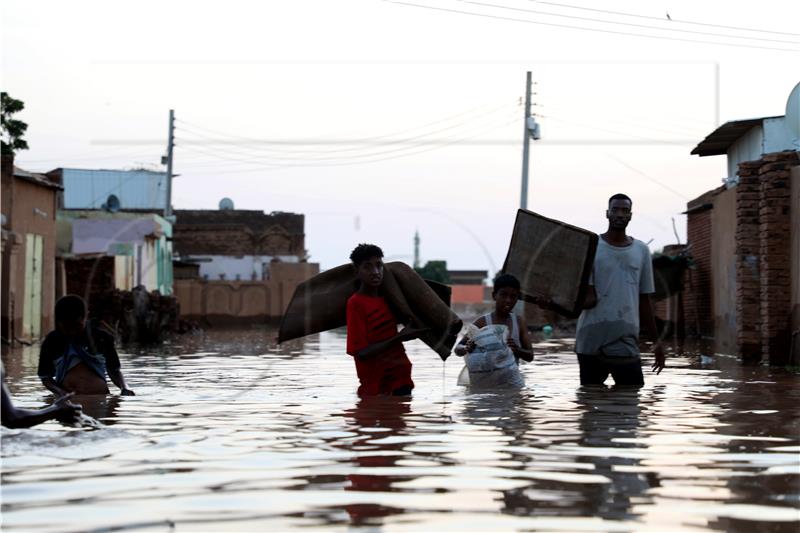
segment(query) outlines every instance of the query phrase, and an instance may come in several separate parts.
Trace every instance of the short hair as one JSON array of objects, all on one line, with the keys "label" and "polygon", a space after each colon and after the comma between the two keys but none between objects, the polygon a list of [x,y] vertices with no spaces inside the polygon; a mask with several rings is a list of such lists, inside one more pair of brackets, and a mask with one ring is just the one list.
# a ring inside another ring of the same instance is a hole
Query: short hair
[{"label": "short hair", "polygon": [[372,244],[362,243],[352,250],[350,255],[350,259],[355,266],[357,266],[370,258],[375,257],[383,258],[384,256],[383,252],[380,247]]},{"label": "short hair", "polygon": [[512,288],[520,291],[521,289],[519,280],[514,276],[510,274],[505,273],[497,275],[493,282],[493,288],[492,292],[493,294],[503,288]]},{"label": "short hair", "polygon": [[630,197],[625,194],[621,193],[619,193],[612,195],[608,200],[608,206],[614,200],[627,200],[631,205],[632,207],[632,201]]},{"label": "short hair", "polygon": [[55,320],[58,322],[69,320],[76,320],[85,318],[87,313],[87,307],[83,298],[74,294],[70,294],[60,298],[56,303],[55,308]]}]

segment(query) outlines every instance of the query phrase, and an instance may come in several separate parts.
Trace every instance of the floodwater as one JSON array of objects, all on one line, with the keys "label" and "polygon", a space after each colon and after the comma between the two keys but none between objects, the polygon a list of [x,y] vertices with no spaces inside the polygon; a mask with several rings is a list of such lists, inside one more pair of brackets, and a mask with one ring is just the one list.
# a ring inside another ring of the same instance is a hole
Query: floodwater
[{"label": "floodwater", "polygon": [[[741,367],[731,357],[674,357],[661,375],[647,374],[644,389],[579,388],[576,358],[561,341],[538,345],[549,352],[522,368],[528,385],[520,392],[473,393],[455,384],[462,362],[453,356],[444,367],[438,357],[417,341],[407,344],[417,387],[412,399],[357,399],[354,364],[344,352],[344,332],[334,331],[277,347],[270,343],[275,331],[252,329],[182,336],[168,345],[148,350],[122,350],[123,368],[136,397],[79,398],[87,413],[103,423],[101,428],[67,428],[54,422],[28,430],[2,430],[2,528],[7,531],[104,531],[127,528],[154,531],[287,530],[365,530],[486,531],[513,530],[592,531],[703,530],[796,532],[800,527],[800,376],[787,370]],[[36,407],[49,398],[36,377],[36,349],[30,348],[4,357],[9,388],[20,406]]]}]

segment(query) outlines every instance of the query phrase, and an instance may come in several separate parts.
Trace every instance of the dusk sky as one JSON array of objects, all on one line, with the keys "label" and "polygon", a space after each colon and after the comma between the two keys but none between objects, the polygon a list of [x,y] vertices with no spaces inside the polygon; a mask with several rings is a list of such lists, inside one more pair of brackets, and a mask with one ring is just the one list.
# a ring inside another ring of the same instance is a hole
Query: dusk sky
[{"label": "dusk sky", "polygon": [[720,184],[726,173],[724,157],[697,158],[689,151],[722,121],[783,114],[787,97],[800,78],[800,3],[769,0],[755,3],[669,1],[655,2],[569,0],[565,3],[526,1],[431,1],[389,2],[377,0],[264,2],[55,2],[8,0],[2,6],[2,89],[27,105],[18,118],[27,122],[29,150],[17,154],[17,166],[42,172],[58,167],[163,169],[159,163],[166,146],[168,109],[176,109],[175,209],[216,209],[220,198],[230,197],[238,208],[305,213],[306,243],[311,259],[327,269],[344,262],[357,242],[381,244],[388,258],[412,261],[414,230],[420,230],[422,260],[445,259],[450,268],[496,270],[502,266],[519,202],[525,72],[533,71],[535,111],[543,136],[531,146],[529,209],[598,232],[605,230],[604,211],[608,195],[626,191],[635,201],[630,233],[656,249],[675,242],[672,220],[683,243],[687,201]]}]

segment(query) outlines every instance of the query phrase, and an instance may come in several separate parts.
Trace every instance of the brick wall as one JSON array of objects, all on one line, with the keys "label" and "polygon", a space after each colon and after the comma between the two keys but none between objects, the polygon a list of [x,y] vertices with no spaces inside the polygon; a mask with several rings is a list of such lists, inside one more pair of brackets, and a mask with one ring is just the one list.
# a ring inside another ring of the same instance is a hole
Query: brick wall
[{"label": "brick wall", "polygon": [[766,155],[761,159],[763,163],[759,169],[760,194],[759,209],[760,223],[759,227],[760,251],[760,293],[761,297],[760,316],[762,354],[772,365],[784,365],[788,363],[790,350],[791,280],[791,218],[790,169],[800,163],[796,152],[782,152]]},{"label": "brick wall", "polygon": [[710,205],[717,190],[708,192],[688,203],[687,230],[687,241],[691,248],[690,253],[695,263],[695,267],[688,270],[685,278],[684,303],[686,331],[688,336],[702,336],[709,337],[713,335],[713,316],[711,302],[711,216]]},{"label": "brick wall", "polygon": [[736,255],[737,275],[736,302],[738,322],[737,327],[737,337],[738,353],[745,362],[755,362],[761,359],[760,309],[761,302],[760,285],[760,241],[759,228],[760,190],[758,171],[761,165],[760,161],[739,163],[739,183],[736,188],[737,225],[736,230]]}]

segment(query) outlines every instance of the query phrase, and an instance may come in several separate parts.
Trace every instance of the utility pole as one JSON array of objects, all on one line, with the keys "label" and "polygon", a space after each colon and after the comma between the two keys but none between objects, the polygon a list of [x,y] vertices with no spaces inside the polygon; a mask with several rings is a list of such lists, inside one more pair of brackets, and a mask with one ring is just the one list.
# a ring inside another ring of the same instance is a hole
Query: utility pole
[{"label": "utility pole", "polygon": [[171,198],[172,200],[173,159],[174,137],[174,110],[170,109],[169,115],[168,143],[166,160],[167,170],[167,190],[166,199],[167,203],[164,211],[165,217],[170,217],[172,214]]},{"label": "utility pole", "polygon": [[531,134],[528,122],[529,122],[531,105],[531,89],[532,85],[531,70],[526,73],[526,89],[525,98],[524,123],[523,157],[522,170],[520,208],[527,209],[528,187],[529,153],[529,146]]}]

